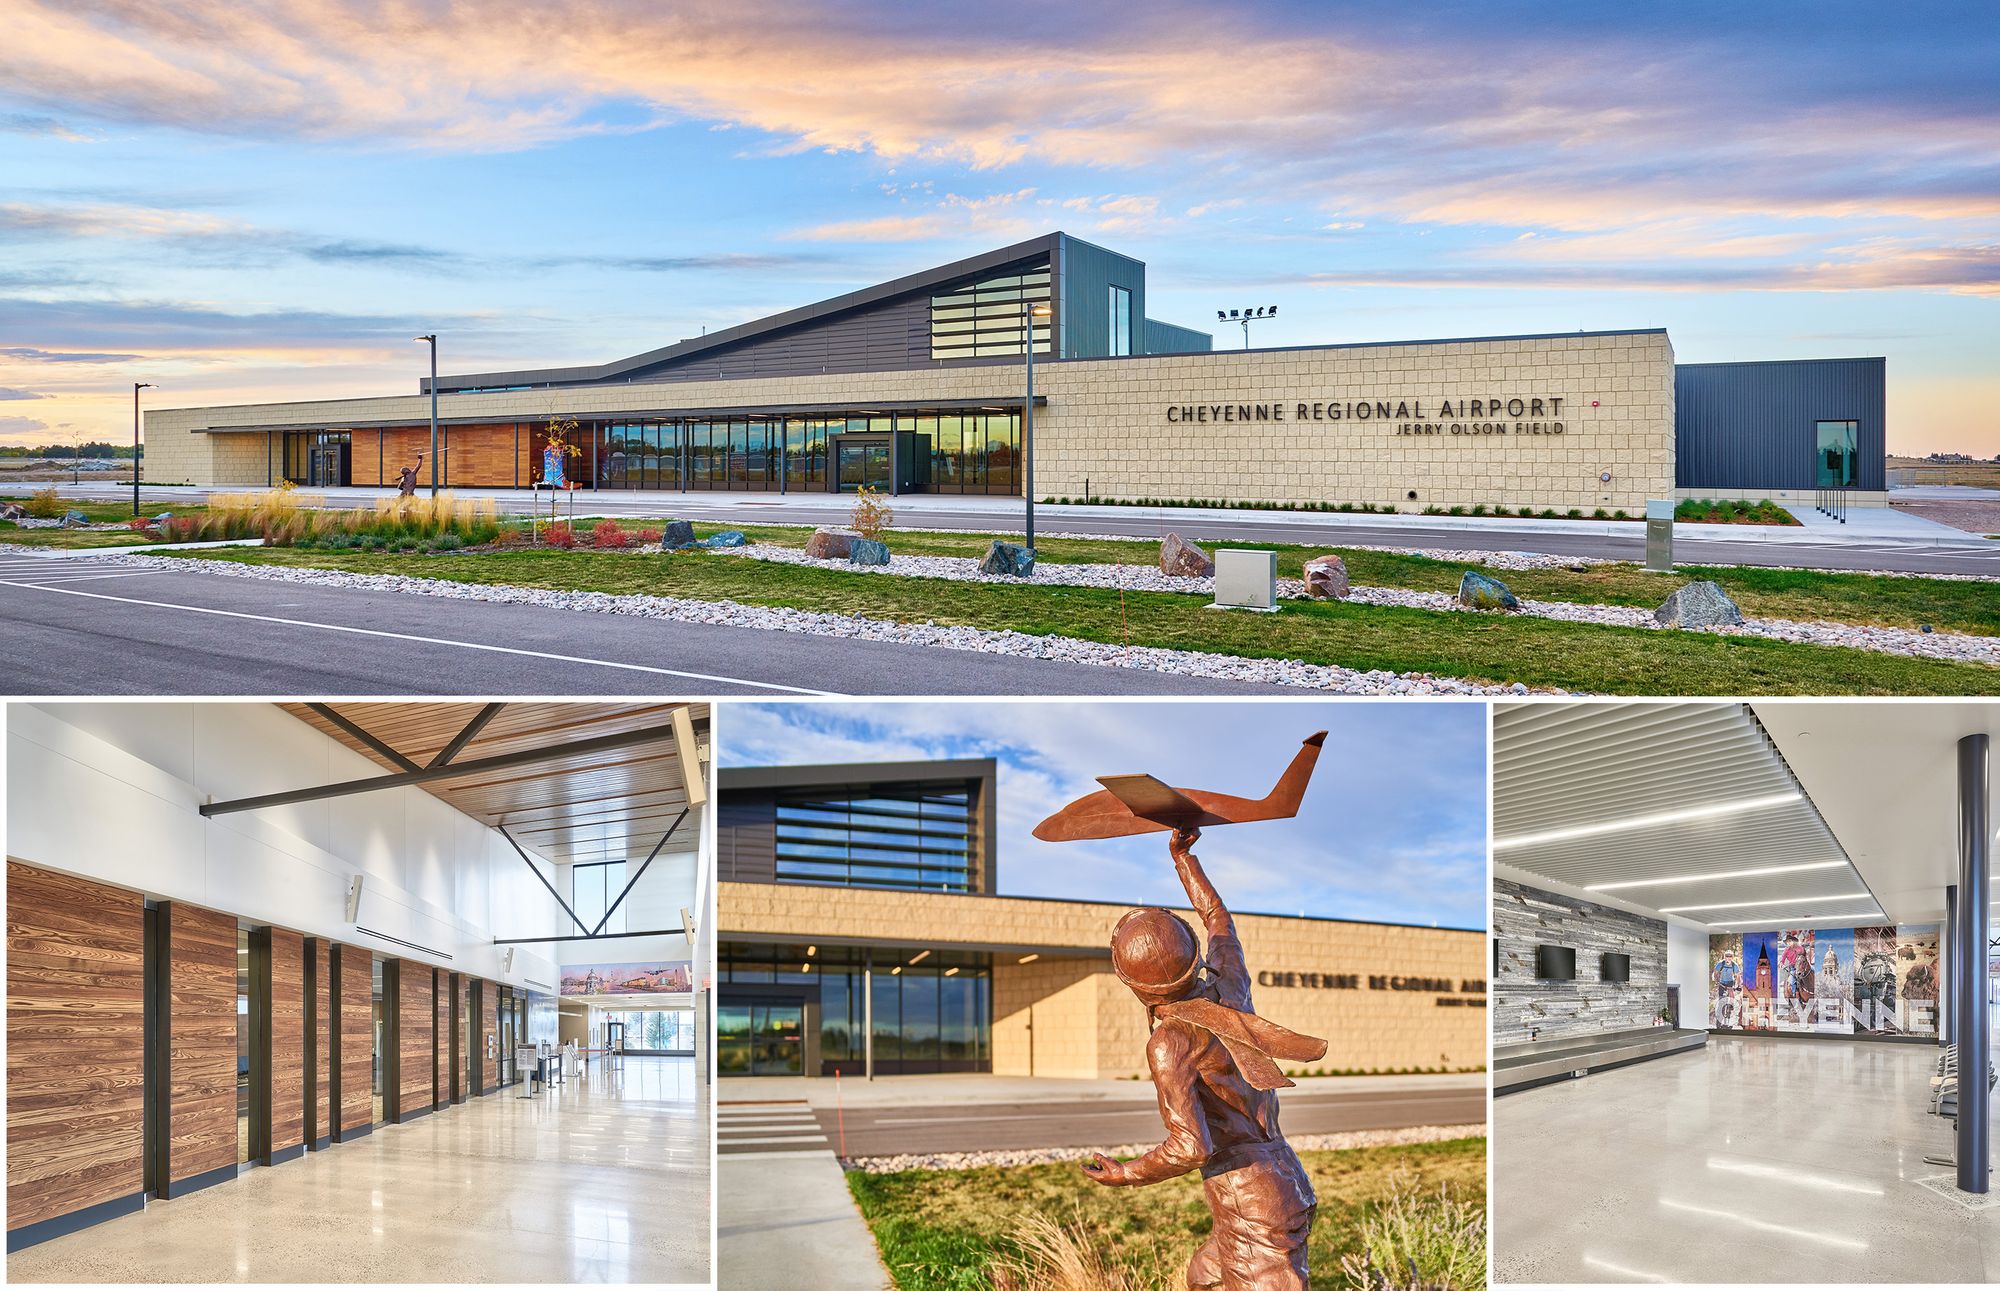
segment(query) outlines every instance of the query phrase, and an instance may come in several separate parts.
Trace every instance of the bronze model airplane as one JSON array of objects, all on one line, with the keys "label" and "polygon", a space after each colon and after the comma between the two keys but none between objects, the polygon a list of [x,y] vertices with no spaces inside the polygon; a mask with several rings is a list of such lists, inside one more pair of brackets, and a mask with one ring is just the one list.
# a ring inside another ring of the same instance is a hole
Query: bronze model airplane
[{"label": "bronze model airplane", "polygon": [[1323,730],[1307,738],[1268,796],[1255,800],[1201,790],[1171,788],[1149,774],[1098,777],[1104,789],[1075,800],[1040,823],[1032,836],[1050,842],[1114,838],[1151,832],[1194,831],[1218,825],[1295,817],[1327,733]]}]

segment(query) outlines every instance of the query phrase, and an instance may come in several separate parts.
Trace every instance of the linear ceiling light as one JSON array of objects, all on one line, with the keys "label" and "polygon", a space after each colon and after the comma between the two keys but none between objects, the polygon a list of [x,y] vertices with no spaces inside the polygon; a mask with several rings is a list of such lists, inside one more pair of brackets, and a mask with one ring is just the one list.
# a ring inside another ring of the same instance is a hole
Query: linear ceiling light
[{"label": "linear ceiling light", "polygon": [[1801,801],[1804,796],[1795,790],[1786,793],[1719,803],[1536,833],[1494,839],[1494,850],[1500,850],[1613,833],[1638,830],[1759,810]]},{"label": "linear ceiling light", "polygon": [[1867,900],[1872,902],[1872,895],[1864,893],[1747,901],[1735,901],[1677,907],[1657,907],[1659,913],[1682,913],[1711,910],[1745,908],[1762,906]]},{"label": "linear ceiling light", "polygon": [[1715,880],[1755,877],[1846,867],[1849,862],[1837,860],[1784,866],[1776,866],[1714,873],[1679,875],[1668,877],[1590,885],[1584,889],[1590,891],[1607,891]]},{"label": "linear ceiling light", "polygon": [[931,952],[929,949],[924,949],[910,960],[909,964],[913,965],[920,962],[929,956]]},{"label": "linear ceiling light", "polygon": [[1886,914],[1864,911],[1842,913],[1793,916],[1769,916],[1760,920],[1707,923],[1706,927],[1719,929],[1740,928],[1767,929],[1816,923],[1868,918],[1887,918]]}]

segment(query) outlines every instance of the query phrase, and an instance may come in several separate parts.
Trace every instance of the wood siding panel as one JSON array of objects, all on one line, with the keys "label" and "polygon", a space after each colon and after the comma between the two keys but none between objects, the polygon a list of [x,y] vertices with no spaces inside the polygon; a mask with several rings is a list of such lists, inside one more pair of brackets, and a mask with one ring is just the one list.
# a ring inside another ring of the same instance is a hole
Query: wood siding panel
[{"label": "wood siding panel", "polygon": [[165,966],[169,1003],[164,1036],[169,1069],[166,1091],[167,1179],[176,1182],[237,1165],[237,924],[234,916],[179,902],[166,903],[168,952]]},{"label": "wood siding panel", "polygon": [[400,964],[397,1008],[400,1108],[405,1118],[429,1108],[433,1104],[435,1037],[435,996],[432,967],[405,959]]},{"label": "wood siding panel", "polygon": [[271,1013],[270,1149],[274,1154],[305,1142],[305,1014],[304,939],[301,934],[273,928],[270,933]]},{"label": "wood siding panel", "polygon": [[[489,424],[440,426],[439,437],[446,450],[439,483],[445,487],[504,487],[525,486],[532,480],[527,469],[530,434],[524,424],[517,439],[513,421]],[[394,487],[401,467],[414,464],[418,452],[427,454],[419,474],[419,489],[427,489],[430,478],[430,428],[426,425],[353,432],[350,478],[353,483]],[[573,478],[589,479],[588,447],[583,457],[570,459]]]},{"label": "wood siding panel", "polygon": [[7,1226],[11,1230],[138,1193],[144,1188],[144,902],[139,894],[9,861],[7,868],[7,1069],[6,1074]]},{"label": "wood siding panel", "polygon": [[340,1010],[339,1058],[341,1074],[340,1128],[344,1131],[363,1128],[373,1124],[372,1061],[372,1021],[373,991],[371,955],[363,948],[342,945],[339,972]]},{"label": "wood siding panel", "polygon": [[500,1068],[499,1058],[498,1007],[499,985],[490,981],[484,981],[483,988],[481,1031],[476,1041],[480,1048],[481,1076],[481,1093],[497,1088]]},{"label": "wood siding panel", "polygon": [[312,939],[314,974],[313,1042],[314,1084],[312,1112],[308,1129],[313,1142],[329,1136],[331,1128],[330,1116],[332,1047],[330,1030],[332,981],[330,975],[328,944],[324,939]]},{"label": "wood siding panel", "polygon": [[373,486],[383,484],[383,464],[380,453],[382,447],[380,431],[358,429],[350,432],[350,484],[354,486]]}]

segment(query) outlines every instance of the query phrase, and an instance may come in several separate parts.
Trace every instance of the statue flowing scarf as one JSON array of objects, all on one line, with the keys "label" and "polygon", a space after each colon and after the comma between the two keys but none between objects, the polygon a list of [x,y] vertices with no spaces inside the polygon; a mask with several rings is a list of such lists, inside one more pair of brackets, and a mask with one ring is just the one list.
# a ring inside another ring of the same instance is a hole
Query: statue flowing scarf
[{"label": "statue flowing scarf", "polygon": [[1299,1062],[1315,1061],[1326,1055],[1327,1041],[1305,1036],[1251,1013],[1234,1009],[1213,1000],[1199,997],[1156,1006],[1153,1011],[1158,1018],[1177,1020],[1213,1036],[1223,1044],[1249,1085],[1263,1092],[1291,1086],[1295,1083],[1281,1072],[1273,1058]]}]

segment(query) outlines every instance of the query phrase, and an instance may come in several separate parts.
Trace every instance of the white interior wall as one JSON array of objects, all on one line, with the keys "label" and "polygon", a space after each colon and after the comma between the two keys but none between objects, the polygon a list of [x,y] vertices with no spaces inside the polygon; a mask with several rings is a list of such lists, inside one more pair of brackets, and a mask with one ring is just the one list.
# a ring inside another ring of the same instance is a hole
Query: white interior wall
[{"label": "white interior wall", "polygon": [[[378,765],[272,705],[244,703],[16,703],[9,708],[7,852],[26,862],[228,912],[517,985],[554,989],[556,962],[536,947],[519,947],[512,972],[504,972],[493,935],[552,935],[564,931],[561,911],[499,834],[414,786],[204,819],[200,804],[384,774]],[[347,879],[355,872],[365,876],[358,924],[452,956],[427,955],[359,934],[343,917]]]},{"label": "white interior wall", "polygon": [[1680,1027],[1704,1030],[1707,1026],[1708,972],[1708,933],[1702,929],[1687,927],[1667,917],[1667,982],[1680,985]]}]

